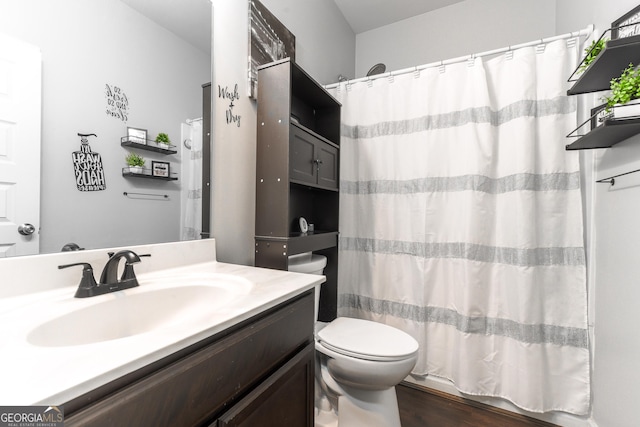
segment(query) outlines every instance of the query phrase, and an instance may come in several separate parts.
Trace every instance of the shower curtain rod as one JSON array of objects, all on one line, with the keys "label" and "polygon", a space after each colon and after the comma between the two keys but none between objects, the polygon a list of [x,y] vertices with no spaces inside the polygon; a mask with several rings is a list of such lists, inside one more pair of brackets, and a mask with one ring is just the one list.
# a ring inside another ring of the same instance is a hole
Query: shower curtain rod
[{"label": "shower curtain rod", "polygon": [[567,33],[562,35],[545,38],[529,42],[474,54],[459,57],[455,58],[407,68],[376,75],[325,85],[325,89],[332,89],[338,87],[342,82],[347,85],[374,80],[380,78],[395,76],[420,71],[425,69],[443,66],[475,59],[475,58],[494,55],[507,52],[526,47],[542,45],[559,40],[583,36],[588,37],[594,30],[594,24],[590,25],[579,31]]},{"label": "shower curtain rod", "polygon": [[189,124],[191,124],[198,121],[202,121],[203,119],[201,116],[200,118],[190,119],[186,119],[186,123]]}]

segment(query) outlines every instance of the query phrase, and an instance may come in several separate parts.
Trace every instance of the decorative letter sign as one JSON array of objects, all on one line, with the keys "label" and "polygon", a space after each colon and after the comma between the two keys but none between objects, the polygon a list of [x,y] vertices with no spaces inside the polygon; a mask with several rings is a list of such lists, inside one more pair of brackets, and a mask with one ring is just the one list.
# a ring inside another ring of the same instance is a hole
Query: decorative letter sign
[{"label": "decorative letter sign", "polygon": [[92,151],[88,143],[88,136],[98,136],[94,134],[78,134],[81,138],[81,151],[76,151],[72,153],[76,183],[78,191],[98,191],[106,189],[106,184],[103,166],[100,154]]},{"label": "decorative letter sign", "polygon": [[121,120],[127,123],[129,111],[129,101],[125,93],[119,87],[106,84],[105,87],[105,97],[107,101],[106,112],[107,115]]},{"label": "decorative letter sign", "polygon": [[226,99],[230,102],[229,106],[225,113],[226,115],[226,123],[229,124],[235,123],[237,127],[241,127],[240,126],[241,115],[234,114],[233,110],[234,106],[234,102],[240,99],[238,91],[238,84],[235,84],[233,91],[227,86],[223,88],[218,84],[218,94],[219,98]]}]

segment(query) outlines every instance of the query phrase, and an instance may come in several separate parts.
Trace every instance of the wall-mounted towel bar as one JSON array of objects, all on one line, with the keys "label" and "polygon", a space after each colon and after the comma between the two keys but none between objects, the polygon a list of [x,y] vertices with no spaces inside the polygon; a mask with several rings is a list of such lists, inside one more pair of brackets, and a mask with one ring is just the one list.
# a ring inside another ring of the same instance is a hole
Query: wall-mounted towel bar
[{"label": "wall-mounted towel bar", "polygon": [[601,179],[596,181],[596,183],[608,183],[612,186],[616,185],[615,184],[615,178],[635,173],[640,172],[640,169],[636,169],[638,170],[635,170],[620,174],[612,176],[607,178]]},{"label": "wall-mounted towel bar", "polygon": [[138,196],[157,197],[161,197],[165,199],[169,199],[169,195],[165,194],[142,193],[133,192],[123,192],[123,195],[128,197],[129,196]]}]

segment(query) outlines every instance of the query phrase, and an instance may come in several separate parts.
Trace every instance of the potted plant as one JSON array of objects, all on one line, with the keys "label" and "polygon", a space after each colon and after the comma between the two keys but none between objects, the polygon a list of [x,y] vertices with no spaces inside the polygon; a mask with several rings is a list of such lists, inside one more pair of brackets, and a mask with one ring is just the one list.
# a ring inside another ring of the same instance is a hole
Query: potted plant
[{"label": "potted plant", "polygon": [[640,116],[640,70],[636,69],[632,63],[624,70],[620,76],[611,80],[611,95],[603,99],[606,103],[605,111],[614,118],[627,118],[636,116]]},{"label": "potted plant", "polygon": [[578,72],[581,73],[585,71],[589,66],[596,58],[605,47],[607,40],[603,38],[595,40],[591,43],[589,47],[585,48],[585,57],[582,62],[582,65],[579,67]]},{"label": "potted plant", "polygon": [[169,146],[171,142],[168,135],[165,133],[159,133],[156,138],[155,141],[158,145],[158,147],[166,149],[169,149]]},{"label": "potted plant", "polygon": [[143,174],[143,169],[145,162],[144,158],[135,153],[130,152],[125,159],[127,164],[129,167],[129,172],[139,174]]}]

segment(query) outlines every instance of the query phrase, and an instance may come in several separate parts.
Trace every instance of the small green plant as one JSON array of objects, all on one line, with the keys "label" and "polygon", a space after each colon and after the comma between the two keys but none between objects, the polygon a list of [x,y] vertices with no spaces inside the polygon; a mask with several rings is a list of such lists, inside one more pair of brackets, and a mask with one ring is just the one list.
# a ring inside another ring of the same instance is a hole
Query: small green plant
[{"label": "small green plant", "polygon": [[158,143],[169,145],[171,141],[170,142],[169,136],[165,133],[159,133],[156,138],[155,141]]},{"label": "small green plant", "polygon": [[612,92],[610,96],[603,98],[607,105],[606,109],[607,113],[611,111],[611,107],[618,104],[625,104],[632,100],[640,98],[640,70],[636,69],[631,62],[628,67],[624,70],[620,76],[611,80],[611,90]]},{"label": "small green plant", "polygon": [[607,40],[602,38],[602,39],[595,40],[591,43],[589,47],[585,48],[585,57],[579,69],[579,72],[584,72],[588,67],[596,58],[604,48]]},{"label": "small green plant", "polygon": [[134,167],[138,166],[142,167],[145,165],[145,161],[142,157],[135,153],[129,153],[125,159],[128,166]]}]

